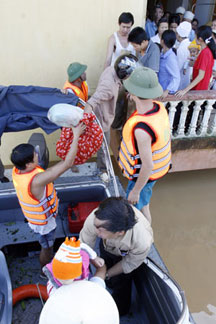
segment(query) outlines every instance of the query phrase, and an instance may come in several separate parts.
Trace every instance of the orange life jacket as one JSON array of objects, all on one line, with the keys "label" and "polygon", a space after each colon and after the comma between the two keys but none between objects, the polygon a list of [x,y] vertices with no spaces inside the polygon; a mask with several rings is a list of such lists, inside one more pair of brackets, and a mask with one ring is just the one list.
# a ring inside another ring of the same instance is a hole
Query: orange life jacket
[{"label": "orange life jacket", "polygon": [[63,88],[66,89],[72,89],[73,91],[78,97],[86,102],[87,102],[88,98],[88,86],[86,81],[83,81],[81,87],[82,87],[82,91],[79,87],[76,86],[72,83],[68,81],[66,81]]},{"label": "orange life jacket", "polygon": [[138,177],[141,166],[141,162],[140,158],[139,153],[136,148],[135,138],[134,133],[134,129],[137,124],[141,122],[146,123],[153,132],[155,136],[156,141],[151,145],[152,155],[152,159],[154,166],[150,176],[149,180],[156,180],[162,177],[169,171],[171,159],[171,147],[170,128],[168,115],[166,110],[163,104],[159,102],[154,101],[154,103],[159,105],[159,109],[158,112],[154,112],[151,114],[140,114],[136,111],[127,121],[124,126],[122,136],[118,160],[119,165],[122,170],[123,174],[130,180],[135,179]]},{"label": "orange life jacket", "polygon": [[46,194],[45,198],[41,201],[37,200],[32,194],[30,189],[33,178],[39,173],[45,171],[38,166],[31,171],[27,173],[19,173],[18,169],[14,167],[12,173],[13,182],[20,205],[25,216],[29,223],[36,225],[46,225],[48,218],[56,217],[58,208],[58,198],[53,183],[49,183],[46,187]]}]

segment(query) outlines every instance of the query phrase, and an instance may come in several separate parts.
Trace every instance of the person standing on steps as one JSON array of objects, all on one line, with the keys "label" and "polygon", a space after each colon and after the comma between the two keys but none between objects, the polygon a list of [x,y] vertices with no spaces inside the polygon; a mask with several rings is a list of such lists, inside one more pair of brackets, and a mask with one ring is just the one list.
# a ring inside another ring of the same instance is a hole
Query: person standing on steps
[{"label": "person standing on steps", "polygon": [[108,45],[105,63],[104,65],[104,69],[109,66],[114,66],[114,64],[117,58],[121,55],[126,53],[130,53],[134,55],[136,54],[134,48],[133,50],[133,46],[129,43],[128,39],[128,35],[134,22],[134,20],[133,15],[129,12],[123,12],[119,17],[118,22],[119,26],[119,30],[110,36],[108,43]]}]

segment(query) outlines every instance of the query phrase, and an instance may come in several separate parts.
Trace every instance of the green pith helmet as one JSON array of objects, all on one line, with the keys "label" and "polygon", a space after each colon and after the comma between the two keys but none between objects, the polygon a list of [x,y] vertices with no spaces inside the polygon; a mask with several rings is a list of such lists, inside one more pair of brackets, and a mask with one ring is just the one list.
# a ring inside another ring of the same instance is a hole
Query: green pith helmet
[{"label": "green pith helmet", "polygon": [[123,83],[127,91],[132,94],[138,97],[145,99],[154,99],[161,96],[163,92],[163,90],[161,86],[158,81],[157,75],[156,74],[152,69],[145,67],[137,67],[132,73]]},{"label": "green pith helmet", "polygon": [[83,65],[77,62],[75,62],[70,64],[67,70],[68,77],[68,81],[71,82],[75,81],[77,79],[84,73],[87,68],[87,65]]}]

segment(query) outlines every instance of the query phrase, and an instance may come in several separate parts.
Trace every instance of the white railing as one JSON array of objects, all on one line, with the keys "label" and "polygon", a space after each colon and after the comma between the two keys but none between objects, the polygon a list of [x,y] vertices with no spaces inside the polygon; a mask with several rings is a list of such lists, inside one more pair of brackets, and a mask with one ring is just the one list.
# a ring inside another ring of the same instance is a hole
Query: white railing
[{"label": "white railing", "polygon": [[172,139],[189,138],[199,137],[216,136],[216,91],[212,90],[206,91],[191,91],[187,94],[180,100],[174,96],[167,97],[164,103],[169,113],[169,116],[172,133]]}]

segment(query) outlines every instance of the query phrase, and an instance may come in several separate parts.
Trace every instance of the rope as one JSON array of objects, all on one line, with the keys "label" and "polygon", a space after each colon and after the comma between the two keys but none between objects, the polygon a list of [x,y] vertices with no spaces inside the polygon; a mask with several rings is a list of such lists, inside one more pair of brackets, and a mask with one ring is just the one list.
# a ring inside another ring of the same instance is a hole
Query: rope
[{"label": "rope", "polygon": [[39,285],[37,282],[36,285],[39,295],[42,306],[44,306],[44,304],[40,290]]}]

